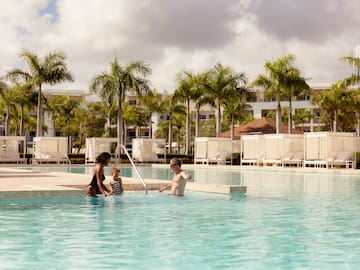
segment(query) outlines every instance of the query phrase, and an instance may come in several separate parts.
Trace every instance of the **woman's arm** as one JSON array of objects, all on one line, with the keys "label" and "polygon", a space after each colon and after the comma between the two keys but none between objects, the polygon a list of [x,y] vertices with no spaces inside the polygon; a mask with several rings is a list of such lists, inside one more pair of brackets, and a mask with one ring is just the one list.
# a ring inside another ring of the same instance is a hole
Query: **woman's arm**
[{"label": "woman's arm", "polygon": [[170,184],[162,186],[159,190],[159,192],[163,192],[165,190],[169,189],[172,185],[173,184]]}]

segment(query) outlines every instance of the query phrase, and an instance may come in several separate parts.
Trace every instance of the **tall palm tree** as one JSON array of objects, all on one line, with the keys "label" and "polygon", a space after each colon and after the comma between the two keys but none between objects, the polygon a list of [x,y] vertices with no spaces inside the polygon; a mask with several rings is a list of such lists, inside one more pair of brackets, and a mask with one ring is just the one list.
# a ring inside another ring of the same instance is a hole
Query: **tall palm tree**
[{"label": "tall palm tree", "polygon": [[178,87],[175,91],[174,93],[174,97],[179,99],[180,100],[185,102],[186,106],[186,124],[185,147],[185,153],[188,154],[190,153],[191,137],[191,132],[190,128],[191,124],[190,101],[193,99],[197,86],[196,77],[192,72],[184,71],[177,75],[177,79]]},{"label": "tall palm tree", "polygon": [[208,104],[209,105],[215,107],[215,103],[213,98],[208,95],[206,95],[206,89],[204,85],[206,81],[207,75],[206,73],[201,73],[189,78],[193,81],[193,88],[192,92],[191,99],[195,104],[195,110],[196,108],[195,117],[195,137],[199,137],[200,135],[200,113],[201,107],[202,107]]},{"label": "tall palm tree", "polygon": [[223,104],[223,100],[225,100],[230,97],[233,92],[242,84],[246,84],[247,80],[245,73],[238,73],[234,72],[231,68],[225,67],[219,63],[215,65],[213,69],[208,72],[206,81],[204,84],[207,94],[215,100],[216,100],[217,111],[216,120],[216,137],[220,137],[221,131],[221,105]]},{"label": "tall palm tree", "polygon": [[143,111],[145,112],[147,119],[148,117],[149,133],[149,138],[153,138],[152,125],[152,117],[153,113],[162,112],[163,110],[161,106],[162,106],[162,104],[160,96],[155,89],[152,90],[147,93],[149,94],[140,97],[140,102],[143,107]]},{"label": "tall palm tree", "polygon": [[24,84],[16,84],[14,87],[14,102],[16,103],[17,107],[20,107],[20,125],[19,132],[20,136],[24,136],[25,134],[25,109],[31,110],[35,105],[33,102],[35,99],[35,94],[32,89],[33,87],[31,83],[26,83]]},{"label": "tall palm tree", "polygon": [[43,122],[42,115],[43,117],[42,106],[42,85],[47,84],[54,85],[66,81],[73,81],[73,76],[67,68],[65,61],[66,57],[63,53],[57,51],[48,53],[43,59],[40,59],[37,54],[26,50],[19,54],[21,58],[25,59],[28,65],[28,71],[24,71],[20,69],[16,69],[12,70],[7,73],[7,77],[11,79],[22,79],[33,84],[33,86],[37,88],[38,92],[37,117],[37,123],[36,136],[43,136],[43,130],[42,126]]},{"label": "tall palm tree", "polygon": [[[118,146],[123,145],[125,133],[124,131],[123,108],[126,96],[130,91],[134,91],[136,94],[141,95],[147,93],[149,90],[148,81],[144,78],[152,72],[149,66],[140,61],[133,62],[124,67],[119,64],[117,57],[116,56],[110,66],[110,71],[104,71],[94,76],[91,81],[90,86],[90,90],[95,93],[100,92],[101,97],[106,93],[115,93],[117,97],[118,107],[117,132]],[[119,147],[118,151],[120,151]]]},{"label": "tall palm tree", "polygon": [[295,58],[295,56],[291,54],[280,58],[273,62],[266,61],[265,65],[266,75],[259,75],[256,79],[252,84],[252,86],[259,86],[264,88],[266,97],[269,98],[275,96],[277,101],[276,116],[276,132],[280,134],[281,126],[281,98],[289,87],[289,78],[293,71],[292,62]]},{"label": "tall palm tree", "polygon": [[305,78],[302,77],[299,70],[293,66],[289,67],[288,76],[285,83],[286,86],[284,90],[284,96],[288,98],[289,102],[289,111],[288,128],[288,132],[290,135],[292,128],[293,117],[292,114],[292,99],[307,95],[311,93],[310,87],[307,83]]},{"label": "tall palm tree", "polygon": [[7,84],[3,82],[0,81],[0,90],[1,102],[5,109],[5,123],[4,127],[5,131],[5,136],[9,136],[10,134],[10,128],[11,108],[13,108],[15,107],[14,100],[14,94],[11,88],[9,88]]},{"label": "tall palm tree", "polygon": [[164,111],[168,112],[168,139],[169,151],[171,154],[172,150],[173,130],[172,131],[173,121],[173,117],[174,113],[186,114],[186,107],[183,105],[178,103],[177,99],[176,99],[173,94],[172,96],[167,96],[164,101],[162,106],[164,109]]}]

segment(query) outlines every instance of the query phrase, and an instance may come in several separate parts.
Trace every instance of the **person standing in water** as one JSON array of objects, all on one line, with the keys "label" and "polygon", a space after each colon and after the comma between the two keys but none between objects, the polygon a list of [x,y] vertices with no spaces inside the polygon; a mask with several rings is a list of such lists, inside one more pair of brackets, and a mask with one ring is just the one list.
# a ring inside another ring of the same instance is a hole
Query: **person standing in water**
[{"label": "person standing in water", "polygon": [[167,189],[171,188],[171,192],[170,193],[171,195],[182,196],[184,195],[185,188],[187,183],[187,180],[191,179],[191,175],[181,169],[181,160],[177,158],[173,158],[170,162],[170,167],[174,174],[171,184],[167,185],[164,186],[160,188],[159,192],[162,192]]},{"label": "person standing in water", "polygon": [[90,196],[95,197],[99,194],[104,194],[102,195],[107,196],[112,193],[112,191],[107,188],[104,183],[103,183],[105,179],[104,172],[104,167],[108,165],[111,159],[111,154],[107,152],[103,152],[97,156],[94,170],[92,179],[86,189],[86,195]]}]

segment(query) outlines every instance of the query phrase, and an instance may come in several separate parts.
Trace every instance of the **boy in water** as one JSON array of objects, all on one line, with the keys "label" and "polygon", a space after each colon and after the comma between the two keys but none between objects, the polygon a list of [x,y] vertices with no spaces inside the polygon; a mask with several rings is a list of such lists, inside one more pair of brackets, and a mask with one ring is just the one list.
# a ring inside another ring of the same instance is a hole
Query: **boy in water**
[{"label": "boy in water", "polygon": [[171,188],[171,192],[170,193],[171,195],[182,196],[184,195],[185,187],[187,183],[187,180],[191,179],[191,175],[181,169],[181,160],[177,158],[173,158],[170,162],[170,167],[174,173],[174,175],[171,184],[167,185],[164,186],[160,188],[159,192],[161,192],[169,188]]}]

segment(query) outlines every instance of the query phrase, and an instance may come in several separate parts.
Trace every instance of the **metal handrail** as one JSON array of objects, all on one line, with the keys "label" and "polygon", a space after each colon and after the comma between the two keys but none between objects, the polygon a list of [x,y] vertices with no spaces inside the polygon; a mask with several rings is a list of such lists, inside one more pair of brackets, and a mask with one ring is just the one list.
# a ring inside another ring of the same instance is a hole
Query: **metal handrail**
[{"label": "metal handrail", "polygon": [[135,165],[125,146],[121,144],[121,148],[122,147],[124,151],[131,163],[131,164],[135,170],[136,173],[140,179],[143,185],[145,192],[146,196],[148,193],[148,191],[147,186],[142,176]]}]

